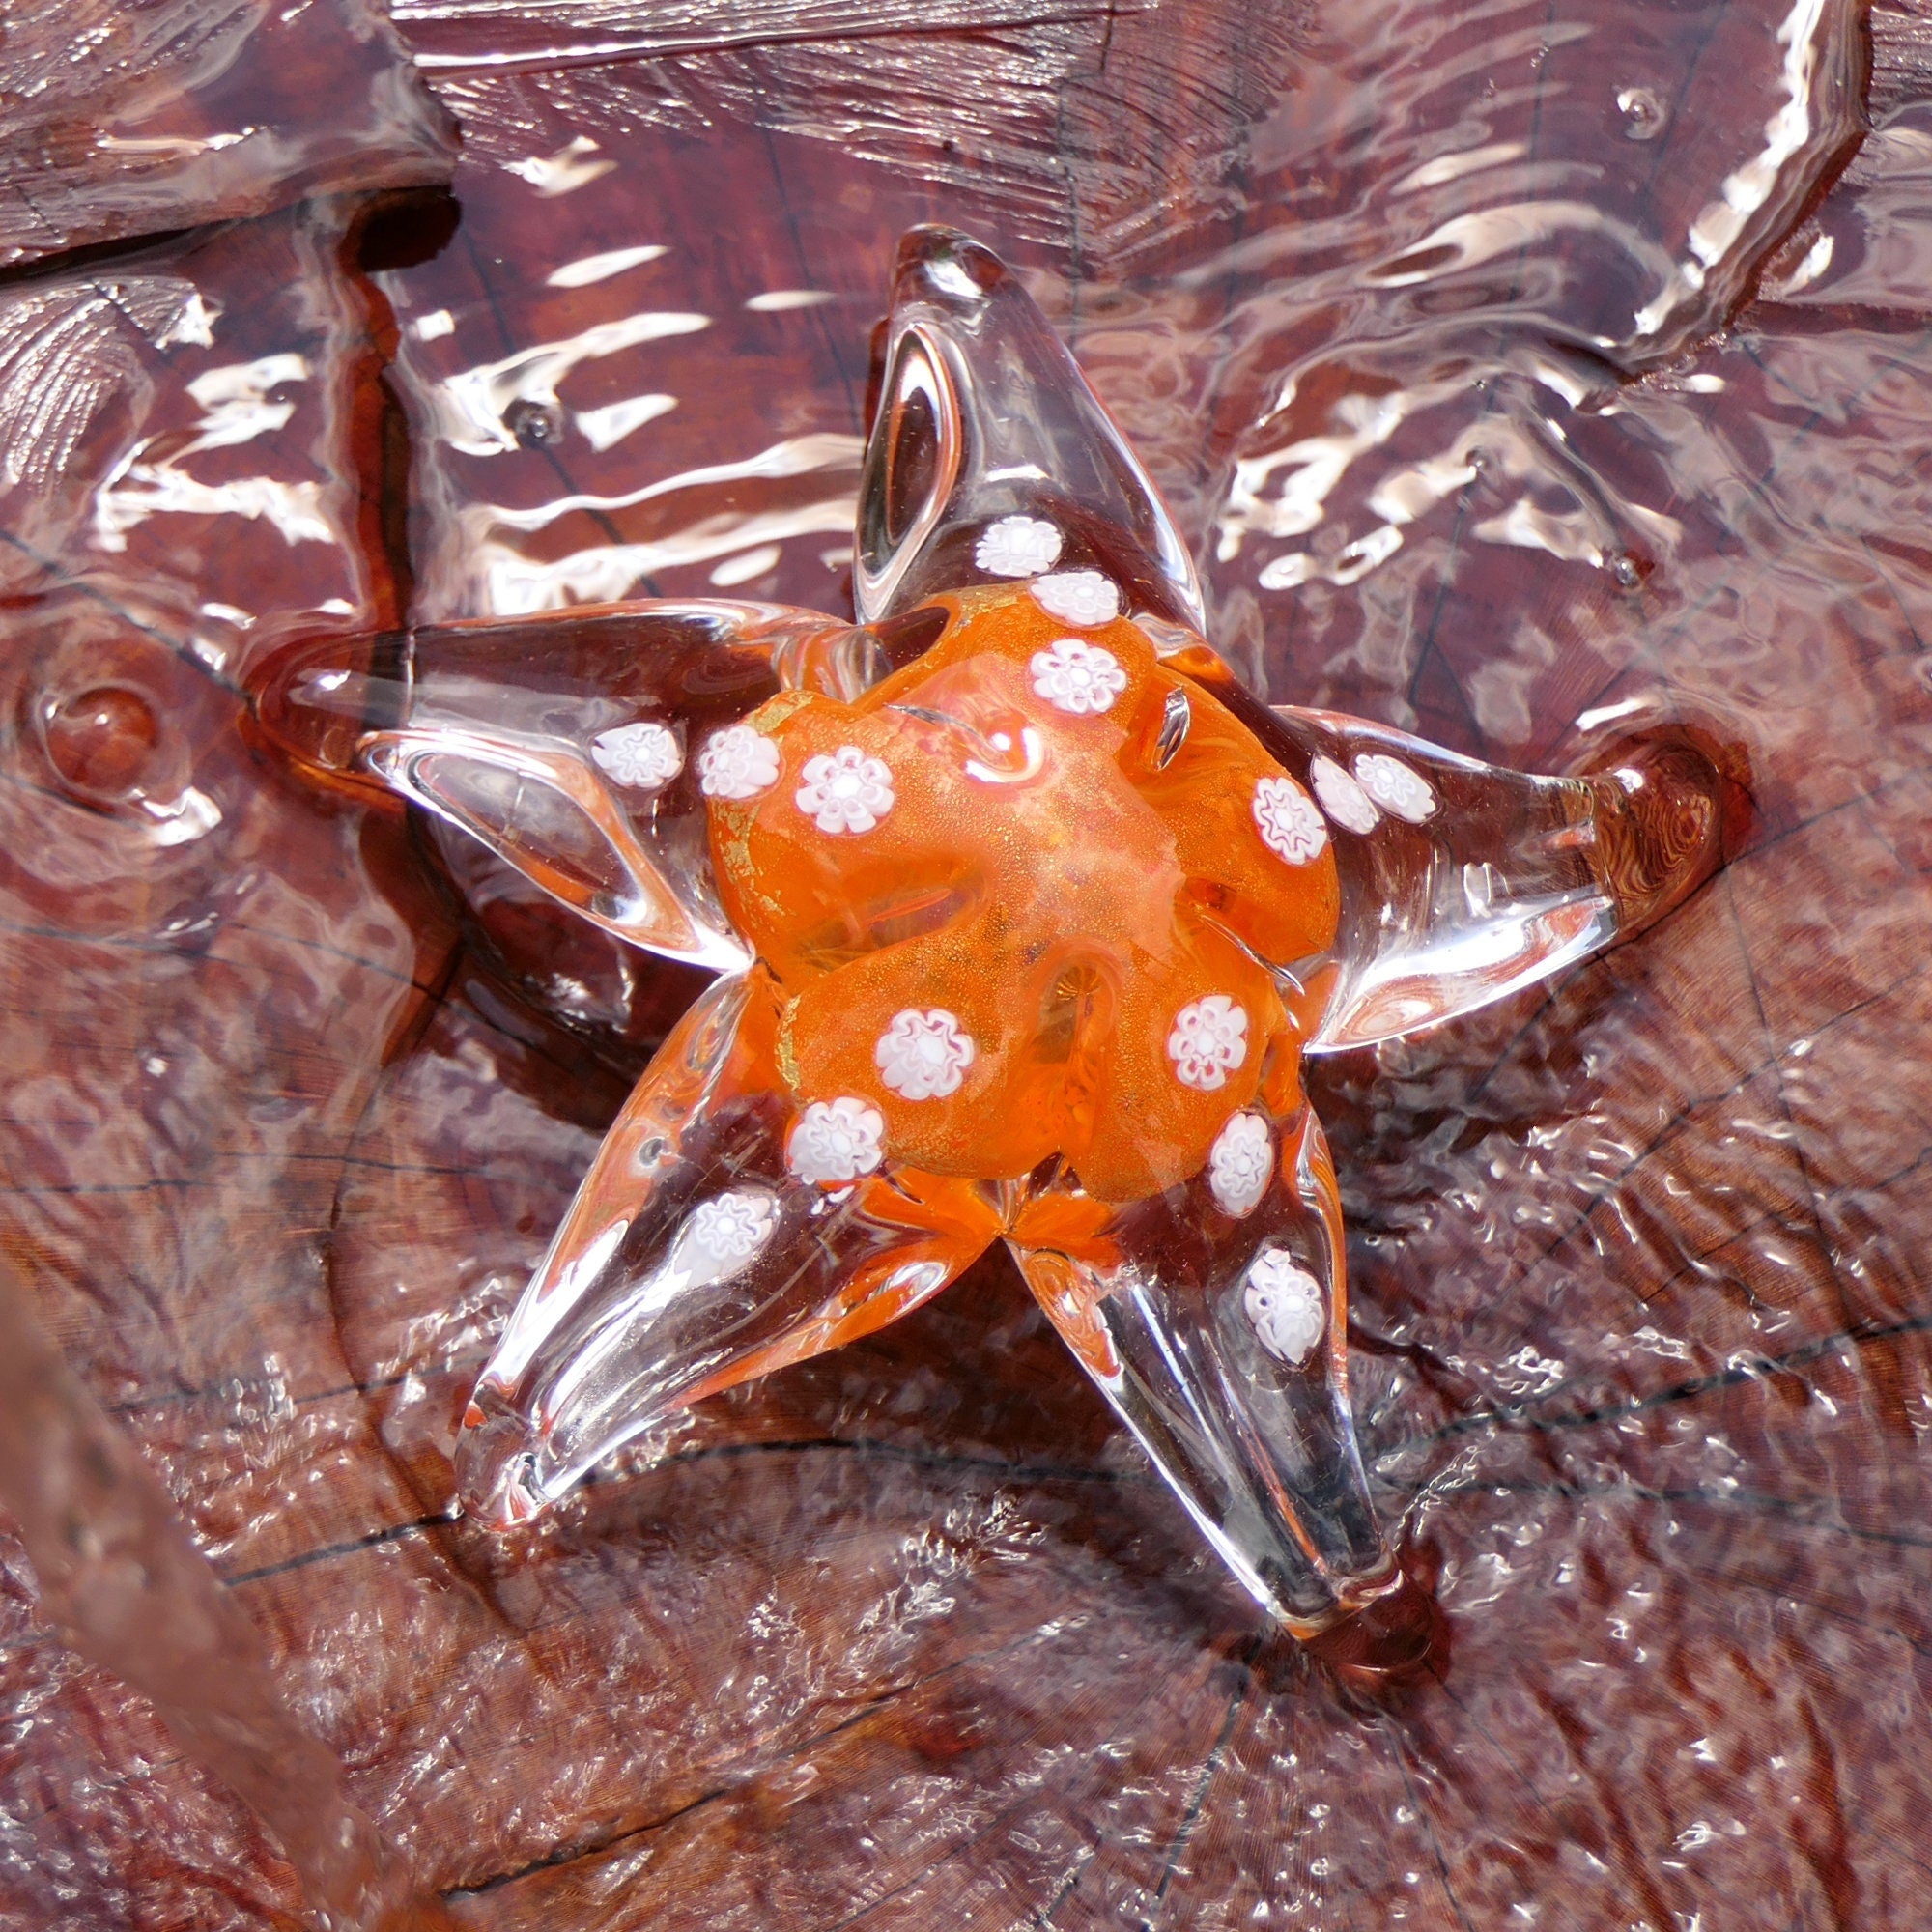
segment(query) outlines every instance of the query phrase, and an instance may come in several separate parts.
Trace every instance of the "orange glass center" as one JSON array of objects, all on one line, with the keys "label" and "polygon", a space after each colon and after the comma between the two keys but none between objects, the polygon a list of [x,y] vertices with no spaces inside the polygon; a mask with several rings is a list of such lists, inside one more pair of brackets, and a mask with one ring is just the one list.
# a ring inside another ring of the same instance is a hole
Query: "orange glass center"
[{"label": "orange glass center", "polygon": [[777,990],[777,1070],[827,1133],[882,1122],[884,1150],[900,1164],[969,1179],[1016,1179],[1062,1152],[1091,1195],[1122,1203],[1173,1186],[1200,1170],[1218,1132],[1265,1082],[1293,1091],[1298,1030],[1265,959],[1289,965],[1321,953],[1334,939],[1339,900],[1333,853],[1313,805],[1224,706],[1160,658],[1131,620],[1067,621],[1029,587],[973,590],[944,600],[949,626],[926,655],[850,704],[801,691],[779,696],[706,751],[712,849],[726,914],[756,950]]}]

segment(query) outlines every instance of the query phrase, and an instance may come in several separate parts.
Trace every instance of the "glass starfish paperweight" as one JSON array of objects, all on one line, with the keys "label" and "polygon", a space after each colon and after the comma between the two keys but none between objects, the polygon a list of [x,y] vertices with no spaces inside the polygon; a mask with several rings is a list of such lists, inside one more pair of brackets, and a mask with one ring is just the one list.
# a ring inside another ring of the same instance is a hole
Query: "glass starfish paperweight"
[{"label": "glass starfish paperweight", "polygon": [[522,1522],[668,1411],[875,1330],[938,1293],[994,1241],[1006,1242],[1045,1314],[1242,1585],[1293,1634],[1391,1661],[1420,1642],[1427,1612],[1371,1502],[1349,1407],[1343,1225],[1329,1149],[1301,1086],[1302,1060],[1443,1023],[1551,975],[1663,915],[1711,874],[1748,805],[1724,754],[1689,729],[1628,742],[1583,776],[1536,777],[1490,767],[1364,721],[1259,703],[1213,652],[1192,564],[1153,486],[1034,303],[992,253],[951,230],[922,228],[901,249],[856,523],[855,621],[747,602],[637,602],[304,646],[274,665],[257,696],[263,725],[309,768],[398,793],[479,839],[581,916],[647,950],[717,971],[625,1104],[473,1391],[457,1452],[463,1506],[493,1525]]}]

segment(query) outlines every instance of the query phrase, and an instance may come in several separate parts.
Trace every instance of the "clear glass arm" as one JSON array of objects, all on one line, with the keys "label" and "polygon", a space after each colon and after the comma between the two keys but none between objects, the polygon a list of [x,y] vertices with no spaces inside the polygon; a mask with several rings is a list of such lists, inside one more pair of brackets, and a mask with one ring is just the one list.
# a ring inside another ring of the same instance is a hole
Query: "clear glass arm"
[{"label": "clear glass arm", "polygon": [[1276,753],[1298,779],[1321,758],[1352,778],[1361,758],[1393,759],[1426,785],[1435,809],[1418,824],[1381,810],[1368,834],[1332,826],[1342,889],[1342,918],[1325,981],[1322,1016],[1306,1048],[1317,1052],[1365,1045],[1479,1009],[1582,959],[1617,935],[1617,901],[1590,863],[1596,814],[1605,802],[1589,781],[1532,776],[1488,766],[1402,734],[1331,714],[1277,708]]},{"label": "clear glass arm", "polygon": [[1021,1214],[1011,1239],[1035,1296],[1233,1573],[1264,1608],[1305,1638],[1399,1591],[1402,1578],[1368,1494],[1349,1405],[1344,1251],[1334,1175],[1318,1121],[1304,1105],[1279,1118],[1259,1099],[1217,1141],[1208,1171],[1184,1187],[1111,1211],[1065,1183],[1042,1190]]},{"label": "clear glass arm", "polygon": [[[1043,570],[1098,570],[1121,586],[1129,608],[1198,633],[1206,621],[1193,563],[1154,485],[1089,386],[1068,351],[1015,277],[990,251],[952,229],[928,225],[911,230],[901,242],[890,316],[878,350],[876,405],[862,472],[855,564],[855,600],[862,624],[908,611],[934,594]],[[1051,550],[1024,569],[991,563],[982,540],[1001,523],[1040,526],[1054,535]]]},{"label": "clear glass arm", "polygon": [[477,1383],[460,1434],[457,1479],[466,1510],[497,1526],[525,1520],[556,1498],[593,1463],[679,1406],[868,1333],[935,1294],[980,1253],[998,1228],[991,1205],[973,1184],[876,1168],[838,1185],[800,1176],[790,1144],[798,1120],[773,1066],[777,1001],[760,974],[713,985],[667,1040],[618,1118]]},{"label": "clear glass arm", "polygon": [[1488,765],[1386,727],[1324,711],[1260,705],[1209,653],[1194,650],[1169,661],[1201,679],[1253,729],[1272,755],[1322,807],[1335,851],[1343,899],[1334,947],[1320,958],[1279,962],[1312,998],[1320,1015],[1302,1048],[1315,1053],[1361,1047],[1459,1016],[1524,988],[1643,928],[1679,904],[1715,872],[1747,828],[1751,810],[1742,748],[1721,746],[1691,728],[1669,728],[1619,745],[1582,776],[1542,777]]},{"label": "clear glass arm", "polygon": [[724,971],[751,963],[717,904],[696,762],[706,740],[776,693],[783,662],[831,649],[852,627],[781,607],[722,602],[644,604],[450,624],[296,646],[265,666],[254,692],[256,719],[280,747],[312,771],[350,785],[377,781],[476,838],[562,903],[616,935],[668,956]]}]

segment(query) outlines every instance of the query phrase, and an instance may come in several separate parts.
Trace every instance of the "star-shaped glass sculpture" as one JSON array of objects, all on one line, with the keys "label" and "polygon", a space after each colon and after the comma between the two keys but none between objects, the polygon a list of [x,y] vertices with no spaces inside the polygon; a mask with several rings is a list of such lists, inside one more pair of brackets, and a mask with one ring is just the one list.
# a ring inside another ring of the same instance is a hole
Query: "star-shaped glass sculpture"
[{"label": "star-shaped glass sculpture", "polygon": [[379,781],[478,838],[570,907],[628,941],[720,974],[660,1049],[612,1128],[474,1390],[458,1453],[465,1507],[497,1525],[528,1519],[618,1445],[682,1406],[877,1329],[938,1293],[997,1239],[1007,1242],[1041,1307],[1235,1575],[1296,1635],[1374,1629],[1400,1651],[1419,1615],[1367,1492],[1349,1409],[1342,1220],[1329,1151],[1300,1085],[1302,1056],[1366,1045],[1452,1018],[1532,983],[1655,920],[1712,873],[1745,802],[1722,758],[1689,731],[1631,742],[1590,775],[1547,779],[1491,768],[1369,723],[1257,702],[1212,651],[1192,565],[1152,485],[1033,303],[993,255],[955,232],[927,227],[903,243],[858,514],[854,623],[767,605],[668,601],[446,626],[297,653],[259,695],[262,721],[304,763],[352,781]]}]

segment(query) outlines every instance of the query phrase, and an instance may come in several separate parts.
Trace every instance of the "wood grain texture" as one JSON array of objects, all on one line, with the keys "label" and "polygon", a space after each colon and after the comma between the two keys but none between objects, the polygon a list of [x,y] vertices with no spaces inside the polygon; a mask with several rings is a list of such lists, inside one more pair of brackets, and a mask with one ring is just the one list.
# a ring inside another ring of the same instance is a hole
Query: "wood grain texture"
[{"label": "wood grain texture", "polygon": [[[73,1368],[145,1456],[273,1658],[281,1691],[432,1893],[478,1928],[1308,1927],[1871,1928],[1923,1918],[1932,1495],[1926,968],[1932,749],[1932,257],[1922,179],[1932,126],[1913,15],[1875,18],[1871,130],[1823,115],[1737,288],[1667,344],[1624,328],[1705,206],[1762,145],[1783,83],[1772,10],[1608,7],[1291,12],[1197,6],[802,43],[438,73],[466,129],[455,233],[392,218],[355,275],[271,219],[201,239],[235,283],[302,293],[321,411],[262,431],[204,480],[327,478],[330,540],[287,545],[233,511],[157,515],[133,556],[90,545],[91,497],[34,496],[46,571],[11,594],[0,813],[0,1236]],[[359,621],[453,614],[589,551],[663,545],[637,591],[701,592],[721,563],[778,551],[731,591],[838,608],[841,539],[811,517],[852,488],[848,452],[786,474],[696,472],[863,428],[867,332],[899,227],[942,215],[1018,258],[1199,544],[1220,640],[1258,688],[1409,725],[1482,755],[1555,769],[1650,716],[1698,719],[1750,746],[1761,823],[1723,877],[1640,942],[1475,1022],[1324,1066],[1317,1086],[1350,1212],[1356,1400],[1375,1482],[1447,1613],[1448,1650],[1403,1698],[1366,1704],[1264,1634],[997,1261],[887,1334],[706,1406],[632,1452],[544,1526],[498,1539],[448,1519],[448,1456],[467,1385],[682,982],[501,894],[407,823],[296,781],[243,732],[232,685],[255,646],[212,602],[286,633],[339,595]],[[28,1565],[10,1545],[0,1629],[0,1916],[22,1926],[253,1928],[299,1922],[298,1887],[242,1801],[178,1754],[146,1700],[60,1643]],[[449,379],[643,313],[702,314],[707,326],[582,357],[483,455],[446,431]],[[288,322],[148,357],[144,428],[101,431],[100,475],[140,437],[193,429],[189,379],[296,346]],[[1509,249],[1377,279],[1452,220],[1559,199],[1616,209],[1622,229],[1519,223]],[[43,719],[102,684],[141,695],[156,727],[77,757]],[[676,406],[600,448],[581,418],[645,393]],[[572,286],[546,278],[597,253],[662,243],[666,256]],[[1305,529],[1281,508],[1313,455],[1337,466]],[[219,818],[165,844],[154,810],[195,790]],[[439,51],[492,44],[480,6],[437,27]],[[511,165],[561,156],[590,178],[556,195]],[[549,15],[519,11],[520,58]]]},{"label": "wood grain texture", "polygon": [[15,0],[0,43],[0,267],[12,267],[107,242],[274,209],[301,198],[345,189],[430,185],[446,179],[453,155],[453,126],[419,82],[384,12],[371,0],[278,7],[251,0]]}]

